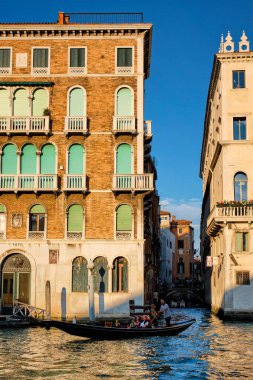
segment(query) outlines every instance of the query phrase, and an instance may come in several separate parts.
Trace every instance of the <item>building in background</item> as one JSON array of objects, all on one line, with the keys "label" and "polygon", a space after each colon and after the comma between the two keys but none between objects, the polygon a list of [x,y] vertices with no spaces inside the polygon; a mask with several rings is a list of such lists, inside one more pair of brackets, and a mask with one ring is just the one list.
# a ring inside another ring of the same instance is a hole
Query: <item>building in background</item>
[{"label": "building in background", "polygon": [[170,224],[171,226],[171,230],[175,236],[175,252],[173,258],[173,281],[175,285],[183,285],[192,283],[193,277],[194,250],[194,230],[191,225],[192,221],[186,220],[177,219],[173,215]]},{"label": "building in background", "polygon": [[253,55],[244,32],[239,43],[239,50],[235,52],[235,45],[229,32],[224,42],[222,38],[219,54],[215,54],[207,101],[205,119],[200,171],[203,182],[203,196],[201,230],[201,251],[205,284],[205,293],[206,301],[211,305],[212,311],[226,317],[237,316],[253,316],[253,255],[253,232],[252,228],[253,220],[253,189],[252,185],[253,181],[253,131],[252,127],[253,121],[252,109],[253,91]]},{"label": "building in background", "polygon": [[164,211],[162,209],[160,213],[161,243],[160,269],[159,281],[160,279],[160,286],[165,289],[171,288],[172,284],[173,257],[175,250],[175,235],[171,232],[171,228],[170,221],[171,216],[170,212]]},{"label": "building in background", "polygon": [[[104,14],[92,15],[97,18],[92,20],[90,14],[66,14],[59,12],[57,23],[42,23],[0,24],[0,221],[1,305],[3,313],[10,310],[15,299],[44,309],[53,317],[81,317],[89,315],[89,290],[94,280],[96,316],[129,314],[129,299],[134,300],[138,304],[144,304],[144,276],[148,293],[153,290],[156,274],[150,271],[156,267],[158,251],[152,248],[159,245],[158,197],[153,194],[155,169],[150,156],[151,122],[144,122],[144,81],[149,75],[150,63],[152,24],[143,23],[142,14],[112,14],[109,23]],[[150,241],[144,244],[148,229],[152,229]]]}]

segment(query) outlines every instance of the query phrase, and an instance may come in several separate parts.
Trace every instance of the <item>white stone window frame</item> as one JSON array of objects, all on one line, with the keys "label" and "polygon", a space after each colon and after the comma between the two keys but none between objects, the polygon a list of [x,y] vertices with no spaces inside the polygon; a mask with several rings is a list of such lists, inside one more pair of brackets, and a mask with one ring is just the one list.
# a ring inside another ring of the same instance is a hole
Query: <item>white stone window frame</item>
[{"label": "white stone window frame", "polygon": [[4,240],[6,239],[7,225],[7,216],[8,218],[6,206],[2,203],[0,203],[4,206],[5,210],[2,214],[1,212],[1,215],[4,215],[5,219],[4,231],[3,229],[3,231],[0,231],[0,240]]},{"label": "white stone window frame", "polygon": [[[250,230],[243,228],[245,229],[238,229],[234,230],[233,241],[232,239],[234,250],[234,255],[240,255],[244,256],[251,253],[251,237]],[[248,235],[248,250],[246,251],[237,251],[236,248],[236,234],[238,233],[247,233]]]},{"label": "white stone window frame", "polygon": [[[68,241],[84,240],[85,238],[85,229],[86,217],[85,208],[81,203],[77,202],[71,202],[65,209],[65,239]],[[68,216],[69,208],[74,205],[78,205],[82,207],[83,211],[83,227],[82,234],[81,238],[76,237],[70,238],[68,235]]]},{"label": "white stone window frame", "polygon": [[[110,277],[111,279],[111,288],[110,293],[115,294],[126,294],[131,293],[130,288],[131,283],[130,280],[130,271],[131,265],[130,260],[123,252],[122,254],[118,253],[117,255],[113,256],[110,265],[108,261],[108,275],[109,275],[109,271],[111,271]],[[122,257],[127,261],[128,278],[127,281],[127,291],[118,291],[113,292],[112,289],[113,281],[112,274],[113,264],[116,259]],[[108,291],[109,289],[109,282],[108,284]],[[108,277],[109,280],[109,276]]]},{"label": "white stone window frame", "polygon": [[[245,90],[247,87],[246,72],[247,72],[245,68],[245,67],[241,68],[236,68],[232,69],[232,90],[238,91],[239,90]],[[241,72],[243,71],[244,73],[244,82],[245,86],[243,87],[233,87],[233,78],[234,72]]]},{"label": "white stone window frame", "polygon": [[[72,76],[76,76],[85,75],[87,74],[87,46],[69,46],[68,49],[68,75]],[[70,67],[70,49],[74,49],[73,48],[85,49],[85,66],[83,67]]]},{"label": "white stone window frame", "polygon": [[[46,76],[50,74],[51,56],[51,50],[50,46],[34,46],[32,47],[31,58],[31,75],[36,76]],[[48,66],[47,68],[35,68],[34,69],[33,64],[34,50],[36,49],[48,49]],[[41,74],[39,71],[39,70],[42,70]],[[44,73],[43,70],[43,69],[44,69]],[[37,71],[39,72],[36,72]]]},{"label": "white stone window frame", "polygon": [[[120,203],[115,207],[114,214],[114,240],[119,241],[123,241],[134,240],[135,221],[134,216],[134,210],[132,205],[128,203],[124,202],[121,203]],[[117,211],[120,206],[122,206],[123,205],[127,205],[131,207],[132,222],[132,226],[131,237],[128,239],[127,239],[121,238],[123,239],[117,238]]]},{"label": "white stone window frame", "polygon": [[[134,60],[135,54],[135,47],[133,46],[127,46],[123,45],[125,46],[116,46],[115,49],[115,73],[119,75],[133,75],[134,73],[134,67],[135,67],[134,63],[135,59]],[[132,50],[132,66],[130,67],[118,67],[117,64],[117,50],[120,48],[131,48]]]},{"label": "white stone window frame", "polygon": [[8,46],[0,46],[0,50],[3,49],[9,49],[10,51],[10,65],[9,69],[8,67],[4,68],[6,67],[0,67],[0,75],[11,75],[12,73],[12,61],[13,51],[12,47]]}]

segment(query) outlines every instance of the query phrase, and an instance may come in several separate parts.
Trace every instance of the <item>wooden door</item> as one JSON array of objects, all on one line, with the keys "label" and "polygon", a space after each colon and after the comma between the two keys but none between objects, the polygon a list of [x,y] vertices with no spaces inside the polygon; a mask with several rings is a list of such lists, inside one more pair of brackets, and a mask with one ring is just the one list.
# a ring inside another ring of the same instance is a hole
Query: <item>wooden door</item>
[{"label": "wooden door", "polygon": [[12,273],[3,273],[3,293],[2,298],[3,296],[2,304],[3,308],[11,308],[13,305],[13,300],[14,282],[14,274]]}]

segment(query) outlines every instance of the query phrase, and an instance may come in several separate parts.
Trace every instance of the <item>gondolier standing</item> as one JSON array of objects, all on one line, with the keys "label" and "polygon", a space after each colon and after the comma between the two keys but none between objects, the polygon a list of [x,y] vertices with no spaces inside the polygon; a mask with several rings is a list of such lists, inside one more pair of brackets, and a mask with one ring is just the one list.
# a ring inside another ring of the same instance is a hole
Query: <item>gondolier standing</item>
[{"label": "gondolier standing", "polygon": [[171,315],[169,306],[168,305],[165,301],[166,300],[162,299],[160,300],[161,304],[160,309],[158,312],[159,314],[163,314],[164,318],[166,322],[166,325],[167,327],[170,326]]}]

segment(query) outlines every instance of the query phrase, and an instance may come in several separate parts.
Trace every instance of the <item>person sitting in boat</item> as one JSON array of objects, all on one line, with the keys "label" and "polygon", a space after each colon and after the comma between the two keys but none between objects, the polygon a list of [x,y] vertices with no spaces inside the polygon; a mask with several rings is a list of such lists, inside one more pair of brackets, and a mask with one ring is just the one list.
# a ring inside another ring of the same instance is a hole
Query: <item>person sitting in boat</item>
[{"label": "person sitting in boat", "polygon": [[140,316],[136,316],[134,319],[134,327],[136,328],[140,327],[141,321],[141,317]]},{"label": "person sitting in boat", "polygon": [[150,321],[147,315],[144,315],[140,324],[140,327],[143,328],[151,327]]},{"label": "person sitting in boat", "polygon": [[160,309],[158,312],[158,314],[164,315],[163,316],[166,322],[166,327],[169,327],[170,325],[171,315],[170,310],[168,304],[164,301],[166,300],[162,299],[160,300],[161,304]]}]

